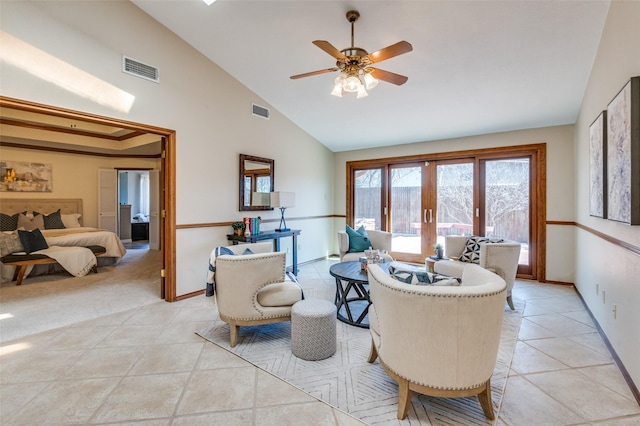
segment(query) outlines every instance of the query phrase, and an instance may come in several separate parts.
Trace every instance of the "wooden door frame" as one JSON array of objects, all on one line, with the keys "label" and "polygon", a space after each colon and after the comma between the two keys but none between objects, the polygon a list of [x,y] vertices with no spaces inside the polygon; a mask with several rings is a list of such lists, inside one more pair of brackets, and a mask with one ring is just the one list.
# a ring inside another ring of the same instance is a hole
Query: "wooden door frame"
[{"label": "wooden door frame", "polygon": [[[97,115],[8,97],[0,96],[0,108],[8,108],[78,120],[109,126],[119,127],[141,132],[155,134],[166,139],[165,147],[162,153],[161,165],[161,207],[162,217],[160,237],[162,264],[162,271],[159,271],[161,286],[161,294],[167,302],[176,302],[176,217],[175,206],[176,178],[175,174],[176,166],[176,134],[174,130]],[[38,149],[47,151],[46,147],[38,147]],[[107,153],[100,156],[109,156]]]},{"label": "wooden door frame", "polygon": [[[346,162],[346,222],[353,221],[354,216],[354,205],[353,174],[355,170],[383,167],[385,165],[423,161],[431,161],[472,157],[476,163],[477,168],[478,159],[530,155],[535,164],[531,165],[532,192],[531,196],[535,198],[535,209],[532,213],[534,217],[530,218],[531,232],[535,237],[535,265],[531,276],[518,276],[522,278],[534,279],[540,282],[546,282],[546,147],[546,143],[532,144],[476,149],[426,154],[355,161]],[[474,197],[479,195],[474,192]]]}]

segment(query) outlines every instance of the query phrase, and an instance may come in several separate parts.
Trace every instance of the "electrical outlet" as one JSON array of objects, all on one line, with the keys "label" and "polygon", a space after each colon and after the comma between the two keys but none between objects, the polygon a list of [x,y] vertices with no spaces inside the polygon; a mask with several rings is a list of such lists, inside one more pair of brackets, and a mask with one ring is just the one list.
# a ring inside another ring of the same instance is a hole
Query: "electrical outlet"
[{"label": "electrical outlet", "polygon": [[602,299],[603,303],[606,303],[606,291],[603,290],[602,293]]},{"label": "electrical outlet", "polygon": [[597,282],[595,287],[596,293],[596,295],[599,295],[599,285]]},{"label": "electrical outlet", "polygon": [[287,246],[286,251],[286,253],[289,254],[290,252],[290,250]]},{"label": "electrical outlet", "polygon": [[614,302],[612,311],[613,313],[613,318],[616,319],[617,319],[617,306]]}]

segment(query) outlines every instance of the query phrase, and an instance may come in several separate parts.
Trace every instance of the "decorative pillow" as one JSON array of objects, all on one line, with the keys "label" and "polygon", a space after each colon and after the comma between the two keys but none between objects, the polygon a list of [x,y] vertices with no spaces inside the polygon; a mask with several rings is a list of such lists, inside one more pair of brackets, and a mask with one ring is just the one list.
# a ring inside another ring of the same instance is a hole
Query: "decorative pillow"
[{"label": "decorative pillow", "polygon": [[18,229],[30,231],[36,229],[45,229],[44,223],[44,219],[42,215],[38,214],[32,220],[24,214],[20,214],[18,221]]},{"label": "decorative pillow", "polygon": [[485,237],[476,236],[472,236],[467,239],[463,252],[458,260],[464,262],[479,264],[480,256],[480,249],[482,244],[493,243],[500,243],[504,241],[501,239],[492,239]]},{"label": "decorative pillow", "polygon": [[64,229],[65,227],[62,221],[61,217],[60,208],[55,212],[51,213],[48,215],[42,214],[35,211],[33,212],[34,216],[34,219],[41,215],[44,221],[44,229]]},{"label": "decorative pillow", "polygon": [[453,277],[432,273],[410,265],[401,264],[393,261],[389,266],[389,272],[390,276],[401,282],[409,284],[424,285],[453,286],[460,286],[461,280]]},{"label": "decorative pillow", "polygon": [[362,226],[355,230],[348,225],[346,225],[346,232],[349,238],[349,253],[362,252],[372,246],[368,235],[364,227]]},{"label": "decorative pillow", "polygon": [[81,224],[79,223],[79,219],[81,215],[76,213],[74,214],[61,214],[61,219],[63,224],[65,228],[74,228],[81,227]]},{"label": "decorative pillow", "polygon": [[28,254],[40,250],[47,249],[48,245],[44,237],[39,229],[35,229],[32,231],[28,231],[18,230],[18,234],[23,246],[24,246],[24,251]]},{"label": "decorative pillow", "polygon": [[5,256],[5,255],[24,251],[24,248],[20,239],[17,230],[12,232],[4,232],[0,233],[0,256]]},{"label": "decorative pillow", "polygon": [[219,250],[218,255],[235,255],[235,254],[231,249],[221,246],[223,247],[219,247]]},{"label": "decorative pillow", "polygon": [[18,227],[18,222],[20,214],[26,214],[26,210],[25,212],[13,214],[14,215],[8,215],[0,212],[0,231],[15,231]]}]

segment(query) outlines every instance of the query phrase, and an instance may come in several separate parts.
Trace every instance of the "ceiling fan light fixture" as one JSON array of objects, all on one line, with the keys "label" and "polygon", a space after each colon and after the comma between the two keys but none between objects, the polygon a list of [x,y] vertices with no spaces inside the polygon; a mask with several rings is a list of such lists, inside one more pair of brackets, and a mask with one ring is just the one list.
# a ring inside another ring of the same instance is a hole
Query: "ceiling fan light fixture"
[{"label": "ceiling fan light fixture", "polygon": [[362,85],[361,81],[360,80],[357,76],[352,75],[348,77],[347,77],[344,83],[343,89],[347,92],[354,93],[352,92],[357,92]]},{"label": "ceiling fan light fixture", "polygon": [[370,90],[374,88],[378,85],[379,81],[373,77],[370,73],[366,73],[364,76],[364,80],[365,86],[367,90]]},{"label": "ceiling fan light fixture", "polygon": [[343,93],[343,83],[344,83],[342,74],[335,79],[334,83],[334,87],[331,93],[331,95],[338,97],[342,97]]},{"label": "ceiling fan light fixture", "polygon": [[364,85],[360,84],[357,90],[357,99],[359,99],[368,96],[368,94]]}]

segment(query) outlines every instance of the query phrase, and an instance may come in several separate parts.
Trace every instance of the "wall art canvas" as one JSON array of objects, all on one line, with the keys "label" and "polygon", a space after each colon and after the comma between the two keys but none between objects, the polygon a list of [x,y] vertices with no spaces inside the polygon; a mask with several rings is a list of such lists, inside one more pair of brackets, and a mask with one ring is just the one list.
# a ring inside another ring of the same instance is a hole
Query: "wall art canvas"
[{"label": "wall art canvas", "polygon": [[52,165],[32,162],[2,161],[0,164],[1,181],[0,179],[0,192],[52,192]]},{"label": "wall art canvas", "polygon": [[606,117],[606,111],[603,111],[591,125],[589,130],[590,142],[590,184],[589,215],[606,219],[606,208],[607,204],[606,199],[607,191],[606,166],[607,146],[606,141],[607,135],[606,126],[607,122]]},{"label": "wall art canvas", "polygon": [[633,77],[609,104],[607,110],[607,219],[634,225],[640,225],[640,77]]}]

